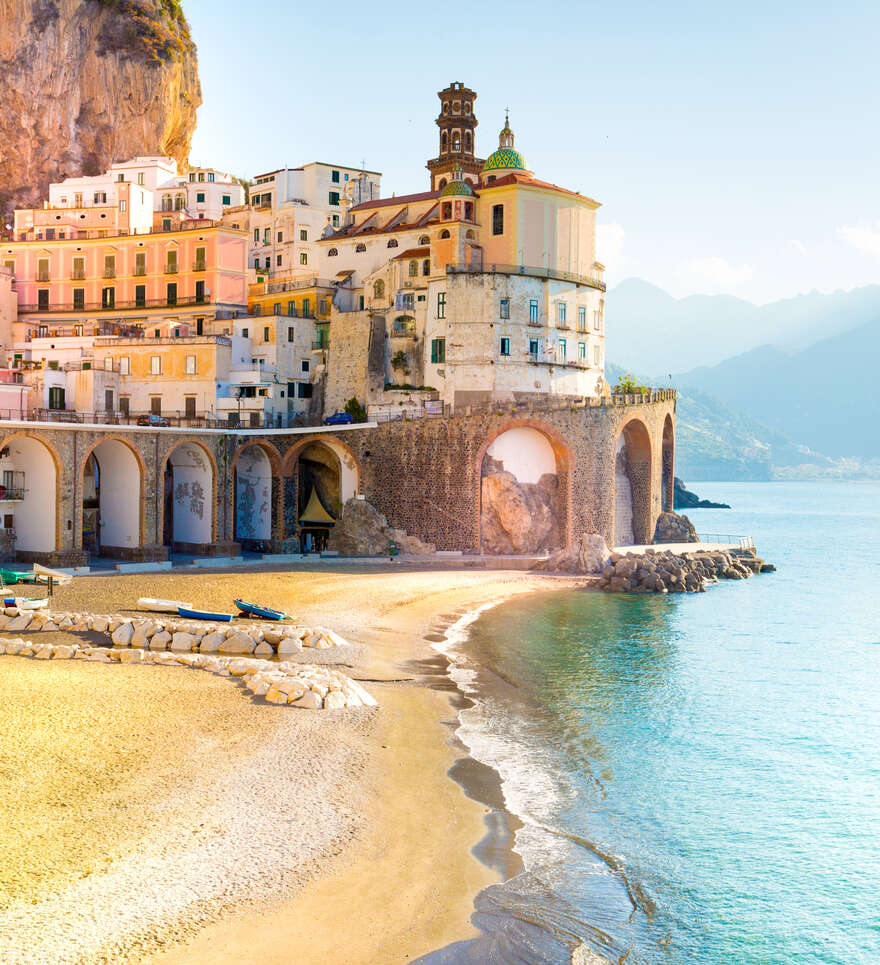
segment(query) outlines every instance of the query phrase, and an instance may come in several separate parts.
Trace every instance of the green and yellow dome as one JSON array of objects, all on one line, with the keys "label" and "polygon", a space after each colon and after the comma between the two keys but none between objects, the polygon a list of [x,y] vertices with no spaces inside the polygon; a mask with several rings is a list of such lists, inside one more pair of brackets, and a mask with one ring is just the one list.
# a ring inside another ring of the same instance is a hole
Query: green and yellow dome
[{"label": "green and yellow dome", "polygon": [[528,171],[524,156],[514,148],[514,135],[509,123],[509,117],[506,115],[504,127],[499,134],[499,147],[487,158],[481,173],[500,171]]},{"label": "green and yellow dome", "polygon": [[468,181],[458,179],[454,179],[445,185],[441,192],[441,197],[454,196],[473,196],[473,190]]}]

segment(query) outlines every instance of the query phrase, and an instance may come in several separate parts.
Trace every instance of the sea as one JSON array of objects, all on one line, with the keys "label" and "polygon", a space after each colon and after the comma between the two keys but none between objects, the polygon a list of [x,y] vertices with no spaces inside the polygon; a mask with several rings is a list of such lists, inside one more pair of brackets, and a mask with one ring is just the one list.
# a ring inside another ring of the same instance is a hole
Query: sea
[{"label": "sea", "polygon": [[520,865],[509,880],[486,889],[476,900],[474,918],[485,938],[441,950],[430,962],[556,963],[609,961],[626,963],[876,965],[880,957],[880,482],[719,483],[694,485],[701,497],[732,504],[729,510],[686,510],[699,532],[753,536],[760,556],[777,566],[777,572],[719,584],[700,594],[631,596],[572,589],[526,596],[462,619],[446,641],[454,678],[468,695],[457,733],[472,758],[498,773],[511,845]]}]

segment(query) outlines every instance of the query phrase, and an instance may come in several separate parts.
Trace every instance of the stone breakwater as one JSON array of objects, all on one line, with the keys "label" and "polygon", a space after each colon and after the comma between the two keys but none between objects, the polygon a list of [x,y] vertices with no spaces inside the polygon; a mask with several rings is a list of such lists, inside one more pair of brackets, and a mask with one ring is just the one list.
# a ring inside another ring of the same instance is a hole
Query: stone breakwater
[{"label": "stone breakwater", "polygon": [[624,554],[612,553],[593,586],[609,592],[640,593],[670,593],[703,592],[707,587],[724,579],[743,580],[755,574],[775,571],[773,564],[766,563],[750,551],[733,552],[710,550],[681,553],[648,548],[644,554],[628,553]]},{"label": "stone breakwater", "polygon": [[219,675],[243,678],[251,693],[275,704],[285,704],[308,709],[338,709],[362,706],[376,706],[376,701],[358,682],[326,666],[259,659],[301,653],[304,647],[318,650],[349,645],[346,640],[330,629],[269,625],[230,627],[226,624],[194,624],[190,621],[137,619],[127,617],[72,613],[19,612],[9,607],[0,617],[0,629],[9,632],[90,632],[108,635],[113,648],[73,644],[36,643],[19,638],[0,642],[0,653],[44,659],[76,659],[107,663],[117,662],[190,667]]}]

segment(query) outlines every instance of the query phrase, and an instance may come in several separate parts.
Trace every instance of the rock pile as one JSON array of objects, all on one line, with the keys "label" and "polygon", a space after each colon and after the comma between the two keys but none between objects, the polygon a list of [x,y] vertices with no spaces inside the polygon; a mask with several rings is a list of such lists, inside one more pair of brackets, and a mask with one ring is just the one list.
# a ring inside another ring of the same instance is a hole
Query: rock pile
[{"label": "rock pile", "polygon": [[663,512],[658,516],[653,543],[673,543],[698,542],[699,538],[694,526],[687,516],[671,512]]},{"label": "rock pile", "polygon": [[387,518],[366,501],[352,498],[344,504],[341,516],[334,526],[328,539],[327,548],[343,556],[363,557],[388,556],[392,541],[400,553],[410,555],[432,555],[435,551],[435,546],[424,542],[402,530],[389,525]]},{"label": "rock pile", "polygon": [[349,645],[347,641],[333,631],[322,627],[311,628],[273,623],[233,626],[227,623],[194,622],[174,618],[168,619],[134,618],[117,615],[101,615],[36,611],[19,611],[15,608],[6,608],[0,616],[0,631],[18,632],[57,631],[102,633],[109,636],[114,646],[171,651],[266,656],[292,654],[307,648],[322,649]]},{"label": "rock pile", "polygon": [[668,593],[703,592],[707,586],[724,579],[743,579],[757,573],[773,572],[776,567],[758,558],[752,551],[699,551],[692,553],[675,554],[670,551],[647,549],[644,555],[629,553],[624,555],[612,553],[607,564],[602,570],[597,587],[610,592],[645,593],[657,592]]},{"label": "rock pile", "polygon": [[581,535],[580,540],[551,554],[547,559],[536,564],[532,569],[553,572],[581,573],[590,574],[600,572],[609,560],[611,553],[603,537],[598,534],[586,533]]},{"label": "rock pile", "polygon": [[57,645],[28,641],[19,638],[8,641],[0,640],[0,654],[58,660],[70,659],[106,663],[129,663],[187,667],[202,670],[221,676],[239,678],[254,696],[264,697],[268,702],[315,710],[322,709],[339,709],[366,706],[377,706],[377,702],[360,684],[334,669],[324,666],[279,662],[249,658],[216,656],[204,653],[179,653],[134,649],[113,649],[76,645]]}]

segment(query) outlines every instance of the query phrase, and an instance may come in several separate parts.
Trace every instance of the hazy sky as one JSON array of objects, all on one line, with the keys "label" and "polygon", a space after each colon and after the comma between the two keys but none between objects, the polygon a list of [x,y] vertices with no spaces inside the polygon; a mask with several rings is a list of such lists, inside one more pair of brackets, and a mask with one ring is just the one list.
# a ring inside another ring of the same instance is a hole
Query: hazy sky
[{"label": "hazy sky", "polygon": [[383,195],[428,189],[425,160],[437,153],[437,91],[456,79],[477,90],[477,153],[484,157],[494,149],[507,104],[518,145],[536,176],[582,192],[600,201],[600,251],[610,284],[635,274],[677,294],[728,292],[760,303],[815,289],[826,291],[880,281],[880,225],[877,49],[880,5],[875,2],[646,3],[488,2],[457,6],[394,2],[298,3],[264,0],[252,8],[209,0],[183,0],[199,50],[203,97],[191,159],[246,175],[314,160],[365,165],[383,173]]}]

